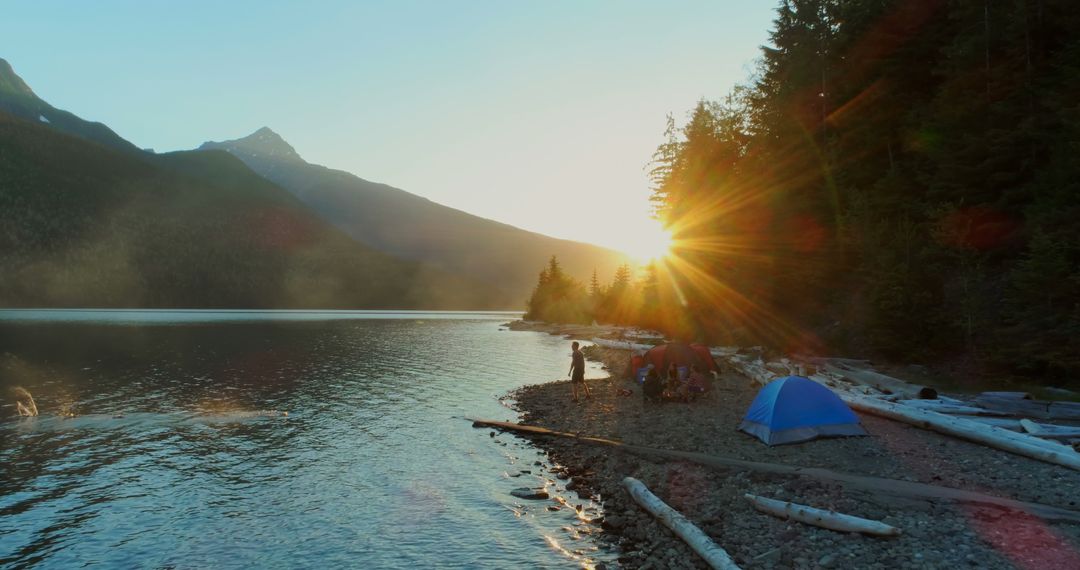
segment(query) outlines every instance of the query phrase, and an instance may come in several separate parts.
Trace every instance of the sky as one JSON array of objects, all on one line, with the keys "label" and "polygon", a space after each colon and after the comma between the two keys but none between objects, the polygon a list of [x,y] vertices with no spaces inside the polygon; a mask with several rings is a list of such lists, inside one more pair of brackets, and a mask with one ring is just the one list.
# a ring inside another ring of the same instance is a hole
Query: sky
[{"label": "sky", "polygon": [[508,0],[240,2],[166,1],[0,1],[0,53],[42,99],[89,120],[101,121],[140,147],[164,151],[195,148],[204,141],[240,138],[265,125],[282,135],[307,161],[345,170],[369,180],[386,183],[451,207],[552,236],[594,243],[634,253],[657,229],[649,214],[647,165],[661,141],[668,113],[681,122],[699,99],[719,99],[750,75],[772,23],[776,2],[768,0],[658,1]]}]

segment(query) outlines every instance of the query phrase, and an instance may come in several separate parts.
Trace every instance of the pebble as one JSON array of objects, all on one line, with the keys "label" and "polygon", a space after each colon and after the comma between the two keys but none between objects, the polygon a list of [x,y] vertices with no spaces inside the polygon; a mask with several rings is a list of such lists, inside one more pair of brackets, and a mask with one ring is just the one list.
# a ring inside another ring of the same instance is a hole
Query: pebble
[{"label": "pebble", "polygon": [[[1005,526],[1008,518],[966,515],[967,509],[943,502],[912,501],[852,491],[837,484],[817,480],[715,470],[689,463],[657,461],[594,449],[578,442],[546,439],[536,441],[565,475],[585,474],[581,494],[601,495],[604,507],[602,527],[620,546],[619,564],[631,568],[670,568],[703,567],[692,552],[629,498],[619,483],[625,475],[641,479],[654,493],[687,516],[746,568],[936,568],[973,567],[995,570],[1011,568],[1009,557],[995,549],[984,528]],[[639,445],[672,448],[749,460],[794,465],[949,486],[1065,506],[1080,496],[1080,478],[1051,466],[884,419],[859,415],[865,426],[876,437],[820,440],[798,445],[768,448],[734,429],[759,388],[728,373],[719,383],[718,398],[688,406],[643,408],[639,399],[618,397],[622,382],[612,381],[598,391],[587,413],[564,406],[565,386],[535,385],[515,394],[523,422],[578,433],[608,437]],[[882,539],[833,532],[775,518],[754,511],[742,497],[743,493],[759,494],[881,521],[904,530],[900,538]],[[1051,531],[1069,553],[1080,550],[1080,534],[1069,525],[1051,521],[1015,522],[1008,532],[1015,537],[1040,537]],[[625,366],[626,352],[600,350],[586,356],[591,359],[602,356],[613,371]],[[1030,525],[1044,525],[1040,535]]]}]

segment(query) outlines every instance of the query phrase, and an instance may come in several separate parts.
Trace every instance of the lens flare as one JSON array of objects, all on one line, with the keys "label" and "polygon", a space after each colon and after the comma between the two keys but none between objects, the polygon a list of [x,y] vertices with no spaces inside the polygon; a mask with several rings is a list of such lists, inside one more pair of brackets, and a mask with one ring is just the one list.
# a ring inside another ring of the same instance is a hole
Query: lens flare
[{"label": "lens flare", "polygon": [[627,253],[633,257],[640,263],[646,263],[662,259],[670,253],[672,245],[672,237],[671,232],[663,228],[658,220],[650,220],[646,223],[642,223],[635,231],[624,248]]}]

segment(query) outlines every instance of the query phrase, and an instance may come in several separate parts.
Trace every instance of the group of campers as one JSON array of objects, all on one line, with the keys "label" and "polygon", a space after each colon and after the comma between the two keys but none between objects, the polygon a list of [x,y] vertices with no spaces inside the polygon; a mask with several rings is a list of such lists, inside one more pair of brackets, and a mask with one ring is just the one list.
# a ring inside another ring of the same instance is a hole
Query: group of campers
[{"label": "group of campers", "polygon": [[[706,347],[669,344],[652,349],[662,351],[656,356],[663,356],[663,350],[670,350],[668,354],[677,353],[681,350],[683,355],[679,363],[671,359],[657,360],[661,365],[667,363],[666,369],[662,366],[658,369],[656,365],[648,361],[651,351],[643,355],[632,356],[629,373],[641,384],[641,390],[644,402],[691,402],[707,392],[710,387],[711,371],[717,368]],[[579,402],[579,389],[583,398],[591,398],[591,393],[584,379],[585,364],[583,355],[579,348],[579,343],[575,341],[572,345],[572,358],[570,371],[572,395],[572,401]],[[623,390],[624,395],[630,395],[633,391]],[[700,363],[711,364],[712,368],[704,366]]]},{"label": "group of campers", "polygon": [[680,369],[671,363],[663,379],[652,366],[646,373],[642,385],[643,402],[662,402],[669,401],[690,402],[706,392],[708,385],[706,375],[697,364],[691,365],[688,374],[680,374]]}]

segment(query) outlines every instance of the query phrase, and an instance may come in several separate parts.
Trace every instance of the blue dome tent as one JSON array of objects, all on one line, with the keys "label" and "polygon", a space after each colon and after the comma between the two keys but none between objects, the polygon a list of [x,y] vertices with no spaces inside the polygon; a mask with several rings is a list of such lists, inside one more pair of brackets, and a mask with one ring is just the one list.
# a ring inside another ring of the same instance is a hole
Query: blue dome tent
[{"label": "blue dome tent", "polygon": [[857,417],[838,396],[826,387],[806,378],[795,376],[789,376],[772,381],[762,388],[752,403],[739,429],[757,437],[770,446],[804,441],[820,437],[847,436],[863,436],[868,434],[859,424]]}]

